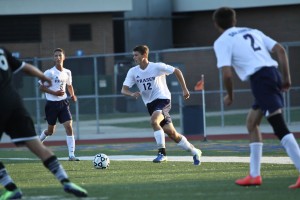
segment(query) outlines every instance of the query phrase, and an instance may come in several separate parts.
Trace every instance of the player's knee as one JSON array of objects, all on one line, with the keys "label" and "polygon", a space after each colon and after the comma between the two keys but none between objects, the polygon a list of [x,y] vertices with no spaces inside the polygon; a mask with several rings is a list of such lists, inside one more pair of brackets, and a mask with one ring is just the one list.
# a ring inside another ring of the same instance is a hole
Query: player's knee
[{"label": "player's knee", "polygon": [[248,131],[248,132],[252,132],[254,129],[254,128],[253,124],[247,122],[246,126]]},{"label": "player's knee", "polygon": [[73,132],[73,130],[72,126],[66,126],[65,128],[67,132]]},{"label": "player's knee", "polygon": [[158,120],[156,119],[151,119],[150,123],[152,127],[156,127],[160,125]]},{"label": "player's knee", "polygon": [[282,113],[278,113],[278,114],[270,116],[271,117],[267,118],[268,121],[272,127],[275,135],[281,140],[284,136],[290,133],[290,132],[283,118]]},{"label": "player's knee", "polygon": [[258,126],[259,124],[254,121],[256,120],[247,119],[246,126],[249,133],[253,132]]}]

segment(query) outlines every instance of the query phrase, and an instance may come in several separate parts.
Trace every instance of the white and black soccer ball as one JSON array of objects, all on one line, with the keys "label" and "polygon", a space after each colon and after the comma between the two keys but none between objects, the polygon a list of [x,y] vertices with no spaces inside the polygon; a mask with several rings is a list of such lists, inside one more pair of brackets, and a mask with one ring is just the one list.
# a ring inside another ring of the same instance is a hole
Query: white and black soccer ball
[{"label": "white and black soccer ball", "polygon": [[101,153],[96,155],[95,156],[93,162],[95,168],[98,169],[106,169],[108,168],[110,164],[110,160],[108,156],[105,154]]}]

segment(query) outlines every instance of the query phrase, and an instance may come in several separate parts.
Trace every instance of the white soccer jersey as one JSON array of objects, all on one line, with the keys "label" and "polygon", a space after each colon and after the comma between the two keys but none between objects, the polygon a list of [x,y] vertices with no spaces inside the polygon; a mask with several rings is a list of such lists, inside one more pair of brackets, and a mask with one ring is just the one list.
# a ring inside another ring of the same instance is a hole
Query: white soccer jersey
[{"label": "white soccer jersey", "polygon": [[248,78],[262,67],[272,67],[270,66],[278,67],[278,63],[271,57],[270,53],[272,49],[277,42],[275,41],[258,30],[245,27],[233,27],[228,29],[215,41],[214,45],[214,49],[217,59],[217,67],[220,68],[226,66],[233,66],[237,74],[242,81],[246,81]]},{"label": "white soccer jersey", "polygon": [[166,75],[172,74],[174,72],[175,68],[172,66],[168,65],[164,63],[157,63],[149,62],[149,63],[146,69],[141,69],[139,65],[131,68],[128,72],[124,82],[123,85],[125,85],[131,88],[135,83],[139,89],[141,93],[141,96],[145,105],[157,99],[171,99],[171,94],[167,86],[166,79]]},{"label": "white soccer jersey", "polygon": [[45,76],[50,78],[52,81],[52,85],[48,88],[54,91],[62,90],[66,93],[62,96],[57,96],[47,93],[45,93],[46,99],[50,101],[59,101],[63,100],[67,98],[66,89],[66,85],[71,85],[72,83],[72,78],[71,71],[65,68],[64,67],[62,71],[59,71],[55,66],[50,69],[46,70],[44,73]]}]

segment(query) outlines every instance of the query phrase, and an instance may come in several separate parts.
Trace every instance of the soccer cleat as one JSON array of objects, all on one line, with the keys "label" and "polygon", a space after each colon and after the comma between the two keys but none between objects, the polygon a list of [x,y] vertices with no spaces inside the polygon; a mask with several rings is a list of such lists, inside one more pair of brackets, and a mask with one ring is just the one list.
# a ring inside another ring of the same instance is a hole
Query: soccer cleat
[{"label": "soccer cleat", "polygon": [[202,154],[202,151],[198,149],[197,148],[197,153],[193,156],[194,164],[195,165],[200,165],[201,163],[200,159]]},{"label": "soccer cleat", "polygon": [[77,197],[87,197],[88,195],[87,196],[87,191],[79,186],[71,182],[67,182],[63,184],[64,190],[65,192],[73,194]]},{"label": "soccer cleat", "polygon": [[70,156],[69,159],[69,161],[81,161],[79,159],[74,156]]},{"label": "soccer cleat", "polygon": [[249,175],[244,178],[240,179],[239,179],[235,181],[236,184],[242,186],[257,186],[262,184],[262,180],[261,176],[259,176],[253,177]]},{"label": "soccer cleat", "polygon": [[155,163],[159,163],[168,161],[167,160],[167,156],[164,155],[160,153],[159,152],[157,156],[153,161]]},{"label": "soccer cleat", "polygon": [[17,199],[21,199],[22,197],[22,193],[20,189],[16,189],[12,191],[5,190],[0,197],[0,200],[8,200]]},{"label": "soccer cleat", "polygon": [[300,175],[299,178],[298,178],[296,183],[292,185],[289,186],[289,188],[294,189],[300,188]]}]

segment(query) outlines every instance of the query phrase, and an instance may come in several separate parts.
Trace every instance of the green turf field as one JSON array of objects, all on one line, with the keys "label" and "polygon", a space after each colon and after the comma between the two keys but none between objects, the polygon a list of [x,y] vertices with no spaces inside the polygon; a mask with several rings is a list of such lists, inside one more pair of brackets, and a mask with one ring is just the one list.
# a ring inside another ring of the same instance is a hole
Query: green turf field
[{"label": "green turf field", "polygon": [[[93,169],[92,160],[76,162],[61,161],[72,181],[79,184],[88,190],[89,194],[89,199],[97,199],[104,200],[111,199],[150,200],[170,199],[175,200],[183,199],[187,200],[192,199],[219,200],[245,200],[256,199],[254,200],[298,199],[300,194],[300,190],[291,190],[287,187],[296,181],[298,174],[293,165],[267,164],[262,164],[263,185],[259,187],[242,187],[234,185],[234,180],[242,177],[247,174],[249,167],[247,163],[204,163],[200,166],[195,166],[190,162],[169,162],[160,164],[156,164],[146,161],[112,161],[108,170]],[[64,193],[60,185],[50,172],[47,171],[40,162],[29,160],[9,160],[5,159],[4,161],[11,175],[23,191],[25,199],[77,199],[71,195]],[[156,152],[155,148],[151,149],[152,142],[143,144],[117,144],[78,146],[77,156],[92,156],[98,153],[103,152],[109,155],[154,155]],[[238,154],[235,148],[228,148],[235,145],[244,147],[248,141],[213,141],[215,142],[201,143],[202,149],[206,156],[221,155],[221,150],[214,147],[221,146],[224,150],[223,155],[248,156],[248,150]],[[33,158],[34,156],[23,149],[14,150],[10,149],[0,149],[2,158]],[[168,155],[190,155],[186,152],[180,151],[177,146],[168,143]],[[49,147],[59,156],[65,156],[66,150],[62,147]],[[284,151],[270,146],[274,156],[285,156]],[[272,141],[266,141],[266,145],[272,144]],[[269,155],[273,155],[270,150]]]},{"label": "green turf field", "polygon": [[[97,170],[93,168],[91,161],[70,162],[66,161],[61,162],[69,174],[72,180],[84,187],[88,190],[90,199],[135,199],[139,200],[156,199],[210,199],[208,200],[257,199],[271,200],[278,199],[295,199],[299,198],[300,190],[290,190],[286,187],[295,181],[297,174],[292,165],[278,165],[264,164],[262,168],[264,185],[260,187],[240,187],[234,185],[233,180],[245,175],[245,173],[248,169],[248,164],[226,163],[204,163],[200,166],[194,166],[190,163],[182,162],[171,162],[160,164],[142,161],[112,161],[109,169],[105,170]],[[44,168],[38,161],[12,161],[7,164],[7,167],[12,174],[12,176],[22,189],[24,193],[25,199],[59,199],[74,198],[70,195],[64,193],[56,180]]]}]

